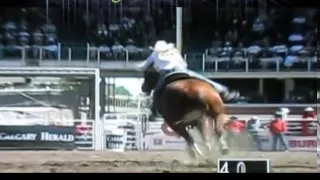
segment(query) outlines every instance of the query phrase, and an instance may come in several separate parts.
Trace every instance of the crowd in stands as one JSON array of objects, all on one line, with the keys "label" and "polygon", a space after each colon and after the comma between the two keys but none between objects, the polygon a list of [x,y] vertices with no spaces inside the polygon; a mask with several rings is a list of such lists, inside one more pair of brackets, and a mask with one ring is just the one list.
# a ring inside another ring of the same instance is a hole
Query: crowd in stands
[{"label": "crowd in stands", "polygon": [[[265,69],[278,67],[284,69],[290,70],[295,69],[306,69],[309,65],[314,71],[317,67],[317,38],[316,15],[316,9],[272,9],[268,11],[260,10],[258,14],[249,11],[245,20],[235,13],[232,21],[224,30],[215,32],[215,37],[212,43],[212,47],[208,48],[207,53],[207,59],[209,64],[212,59],[219,59],[219,70],[244,69],[244,57],[248,58],[250,69]],[[309,59],[311,59],[311,63],[307,64]]]},{"label": "crowd in stands", "polygon": [[[22,56],[22,52],[26,58],[39,58],[40,53],[42,53],[42,57],[52,58],[56,58],[58,50],[58,41],[57,37],[56,26],[49,20],[46,21],[40,18],[37,14],[38,12],[36,8],[2,8],[0,19],[1,28],[0,29],[0,58],[17,58]],[[44,52],[40,52],[41,48]]]},{"label": "crowd in stands", "polygon": [[[317,43],[316,9],[309,8],[295,9],[271,9],[261,8],[257,11],[252,7],[247,7],[245,12],[239,13],[240,4],[238,8],[228,9],[227,18],[222,14],[216,17],[217,22],[212,23],[213,29],[208,29],[208,31],[214,30],[211,48],[199,50],[206,54],[206,72],[216,69],[220,71],[241,70],[248,68],[252,70],[274,68],[279,68],[283,70],[302,69],[310,69],[314,70],[318,68],[317,57]],[[94,59],[111,60],[122,60],[129,56],[131,60],[143,60],[150,52],[149,48],[157,39],[162,38],[170,41],[174,40],[175,25],[172,10],[166,6],[169,2],[163,2],[164,4],[155,4],[158,8],[151,11],[145,7],[145,2],[140,2],[133,5],[124,3],[120,7],[113,4],[96,5],[94,1],[92,5],[99,7],[85,11],[78,10],[78,14],[70,11],[77,19],[70,34],[79,34],[79,40],[90,45],[89,58]],[[66,23],[61,23],[62,12],[49,16],[40,13],[39,8],[18,8],[14,10],[6,8],[1,14],[0,46],[5,47],[5,51],[1,51],[1,57],[15,55],[23,49],[27,50],[25,56],[39,58],[39,47],[43,47],[43,58],[57,58],[58,46],[58,40],[64,45],[64,38],[57,39],[57,24],[63,36],[69,36]],[[186,11],[191,11],[185,14],[185,21],[189,23],[191,18],[200,18],[195,15],[189,17],[192,12],[191,8],[185,7]],[[191,29],[186,24],[184,31],[187,37],[194,39]],[[186,43],[185,48],[188,52],[193,51]],[[209,16],[214,16],[216,9],[212,7],[212,12]],[[56,24],[51,22],[50,18],[61,22]],[[187,57],[189,61],[202,61],[199,59],[191,59]],[[208,41],[202,37],[204,44]],[[216,60],[219,68],[216,68]],[[250,65],[246,68],[246,62]],[[238,1],[229,1],[233,3]]]},{"label": "crowd in stands", "polygon": [[[84,1],[75,14],[72,8],[63,10],[50,9],[51,14],[47,14],[41,11],[41,8],[2,8],[0,15],[0,59],[11,57],[15,58],[23,56],[28,59],[38,60],[39,58],[46,59],[69,58],[65,47],[71,47],[73,53],[72,58],[86,59],[88,57],[93,60],[99,59],[103,61],[112,60],[124,60],[128,55],[130,60],[143,60],[151,53],[149,47],[158,39],[163,39],[174,42],[175,27],[174,8],[169,7],[171,1],[155,2],[151,5],[146,1],[123,2],[121,6],[107,2],[98,4],[92,1],[88,10]],[[254,70],[276,68],[283,70],[304,70],[308,69],[315,70],[319,68],[316,48],[318,43],[317,37],[316,16],[316,9],[258,8],[248,5],[244,11],[240,1],[232,0],[224,2],[226,7],[221,7],[217,16],[217,6],[209,10],[207,16],[214,20],[210,21],[213,27],[205,28],[209,21],[193,21],[198,18],[205,19],[193,11],[191,6],[184,7],[184,32],[186,43],[184,47],[185,53],[189,54],[194,51],[191,46],[195,45],[203,48],[195,50],[205,55],[205,71],[228,71],[249,69]],[[293,92],[283,101],[288,103],[295,102],[315,102],[316,93],[312,92],[310,96],[303,90],[298,92]],[[202,66],[202,56],[186,56],[190,69],[199,70],[198,65]],[[263,95],[255,95],[249,97],[242,97],[240,103],[265,102]],[[202,29],[201,33],[197,33],[195,29]],[[189,41],[189,39],[199,39],[199,41]],[[203,6],[209,6],[206,1]],[[316,97],[319,103],[320,98]]]}]

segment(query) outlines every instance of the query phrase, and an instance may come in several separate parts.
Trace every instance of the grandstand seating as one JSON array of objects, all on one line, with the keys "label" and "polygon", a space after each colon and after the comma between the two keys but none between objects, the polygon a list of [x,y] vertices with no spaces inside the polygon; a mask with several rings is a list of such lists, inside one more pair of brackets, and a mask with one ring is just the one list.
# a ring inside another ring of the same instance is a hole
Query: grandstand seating
[{"label": "grandstand seating", "polygon": [[[13,61],[22,59],[32,65],[37,65],[40,60],[75,61],[97,62],[104,61],[136,61],[146,59],[150,52],[148,47],[154,43],[156,39],[165,39],[172,42],[175,30],[174,23],[174,8],[168,6],[167,2],[153,2],[148,5],[147,1],[141,1],[129,4],[125,2],[120,6],[112,4],[108,1],[101,4],[93,4],[98,2],[92,1],[90,5],[91,9],[85,10],[85,3],[80,5],[78,11],[73,13],[73,8],[61,10],[52,8],[47,15],[41,8],[15,8],[5,9],[0,12],[0,60],[8,60]],[[184,8],[184,56],[190,69],[197,71],[213,72],[252,71],[315,71],[319,69],[317,44],[315,20],[315,15],[313,9],[281,9],[261,7],[256,8],[248,3],[245,12],[240,4],[234,5],[232,1],[225,1],[217,7],[211,6],[209,2],[204,2],[200,5],[194,4],[204,12],[199,13],[190,4]],[[121,104],[125,101],[113,100],[114,104]],[[201,19],[201,21],[191,21],[195,19]],[[207,13],[204,18],[201,13]],[[137,106],[131,103],[127,106]]]},{"label": "grandstand seating", "polygon": [[[143,60],[150,53],[148,46],[152,45],[156,39],[162,38],[172,40],[165,35],[167,31],[174,32],[174,24],[166,13],[173,15],[170,8],[161,5],[159,9],[150,11],[145,4],[141,2],[143,4],[128,5],[124,3],[121,8],[112,4],[102,4],[100,9],[94,10],[89,10],[87,15],[81,9],[73,15],[77,22],[61,21],[63,14],[58,12],[53,8],[51,12],[55,15],[48,14],[46,19],[39,8],[31,8],[17,9],[11,14],[2,13],[3,20],[0,41],[0,59],[17,58],[22,56],[28,59],[54,59],[101,60]],[[193,39],[197,39],[197,47],[208,46],[208,38],[213,38],[212,46],[206,49],[196,50],[200,53],[189,53],[195,51],[191,48],[196,43],[186,40],[185,52],[190,68],[199,71],[242,71],[250,69],[252,71],[272,69],[291,70],[314,70],[318,69],[317,51],[316,47],[317,43],[316,36],[315,15],[312,9],[268,9],[260,8],[256,12],[249,6],[245,13],[239,15],[237,8],[228,9],[227,18],[223,16],[225,8],[223,6],[217,19],[208,30],[205,36],[196,35],[189,32],[190,28],[186,24],[185,33]],[[33,20],[28,17],[38,15],[44,19]],[[217,9],[213,9],[209,16],[214,17]],[[188,12],[193,10],[189,7],[184,7]],[[220,23],[223,19],[227,23]],[[197,26],[204,26],[203,22]],[[165,20],[170,20],[167,25]],[[66,13],[74,13],[70,10]],[[71,36],[75,38],[66,38]]]}]

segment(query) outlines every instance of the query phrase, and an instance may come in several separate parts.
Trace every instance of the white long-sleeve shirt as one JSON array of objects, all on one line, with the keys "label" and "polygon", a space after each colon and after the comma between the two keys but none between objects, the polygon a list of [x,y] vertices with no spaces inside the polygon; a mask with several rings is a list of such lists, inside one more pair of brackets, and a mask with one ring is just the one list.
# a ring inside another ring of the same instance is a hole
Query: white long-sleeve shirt
[{"label": "white long-sleeve shirt", "polygon": [[184,69],[187,68],[187,65],[185,61],[178,50],[174,48],[168,51],[161,53],[153,52],[142,65],[142,69],[144,70],[150,66],[153,63],[154,68],[160,70],[170,70],[174,68]]}]

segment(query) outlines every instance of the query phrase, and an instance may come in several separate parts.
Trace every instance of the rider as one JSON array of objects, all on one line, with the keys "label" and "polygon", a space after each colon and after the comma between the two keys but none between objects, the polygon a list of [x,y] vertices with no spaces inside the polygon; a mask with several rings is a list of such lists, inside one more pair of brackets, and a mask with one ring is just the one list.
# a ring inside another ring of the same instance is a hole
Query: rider
[{"label": "rider", "polygon": [[160,75],[155,89],[153,93],[153,100],[151,108],[151,113],[150,120],[154,120],[157,115],[157,109],[156,102],[158,98],[159,94],[158,92],[161,87],[161,85],[165,78],[168,73],[175,71],[183,71],[191,73],[193,77],[195,77],[205,81],[212,84],[215,88],[221,95],[224,100],[229,101],[236,98],[240,95],[236,92],[232,92],[228,90],[228,88],[218,83],[212,81],[205,77],[191,71],[187,69],[187,65],[180,52],[177,48],[175,48],[173,43],[168,43],[163,40],[158,40],[152,48],[153,52],[141,66],[141,68],[144,72],[152,63],[156,70],[158,70]]}]

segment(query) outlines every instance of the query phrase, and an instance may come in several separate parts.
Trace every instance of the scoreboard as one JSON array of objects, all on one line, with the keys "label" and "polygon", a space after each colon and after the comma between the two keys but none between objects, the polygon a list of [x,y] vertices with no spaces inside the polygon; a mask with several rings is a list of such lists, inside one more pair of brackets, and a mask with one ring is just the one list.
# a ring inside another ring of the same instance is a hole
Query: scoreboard
[{"label": "scoreboard", "polygon": [[217,165],[218,173],[269,173],[270,171],[270,160],[266,159],[262,159],[258,158],[254,159],[245,158],[241,159],[233,158],[227,158],[223,159],[218,159]]}]

